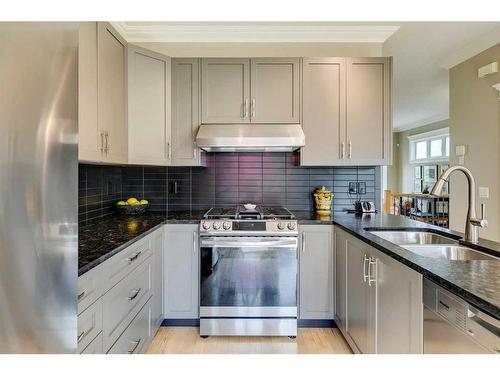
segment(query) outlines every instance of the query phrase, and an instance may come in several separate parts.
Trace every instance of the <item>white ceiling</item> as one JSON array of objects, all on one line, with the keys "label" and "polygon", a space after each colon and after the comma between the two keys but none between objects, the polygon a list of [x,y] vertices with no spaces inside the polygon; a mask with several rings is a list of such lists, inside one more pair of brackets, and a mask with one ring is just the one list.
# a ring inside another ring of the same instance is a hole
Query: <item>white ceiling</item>
[{"label": "white ceiling", "polygon": [[500,42],[500,22],[349,22],[185,22],[114,22],[113,24],[127,41],[135,43],[236,43],[380,43],[384,56],[393,56],[394,118],[394,130],[404,130],[447,119],[449,102],[448,73],[449,68]]},{"label": "white ceiling", "polygon": [[383,55],[388,56],[393,56],[393,75],[394,99],[393,108],[394,114],[393,121],[395,130],[403,130],[413,128],[448,118],[449,96],[448,68],[449,68],[500,42],[500,22],[422,22],[420,23],[401,23],[399,30],[392,35],[383,45]]}]

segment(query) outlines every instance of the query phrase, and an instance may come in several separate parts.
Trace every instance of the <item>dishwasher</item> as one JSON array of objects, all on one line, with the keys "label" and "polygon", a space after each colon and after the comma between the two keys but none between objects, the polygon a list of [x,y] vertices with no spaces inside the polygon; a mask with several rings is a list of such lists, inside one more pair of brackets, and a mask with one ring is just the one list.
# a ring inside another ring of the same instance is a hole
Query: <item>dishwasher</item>
[{"label": "dishwasher", "polygon": [[423,300],[423,315],[424,319],[423,330],[423,353],[438,354],[477,354],[500,353],[500,321],[495,318],[480,311],[459,297],[445,290],[424,277]]}]

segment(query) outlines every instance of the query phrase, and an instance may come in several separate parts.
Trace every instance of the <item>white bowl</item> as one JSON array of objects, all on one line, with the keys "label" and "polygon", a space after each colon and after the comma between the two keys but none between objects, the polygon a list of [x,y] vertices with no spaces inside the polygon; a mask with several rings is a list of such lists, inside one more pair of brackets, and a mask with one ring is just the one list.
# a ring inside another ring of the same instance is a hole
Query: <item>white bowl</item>
[{"label": "white bowl", "polygon": [[245,209],[250,211],[255,210],[256,206],[257,205],[253,204],[247,203],[248,204],[244,204],[244,207]]}]

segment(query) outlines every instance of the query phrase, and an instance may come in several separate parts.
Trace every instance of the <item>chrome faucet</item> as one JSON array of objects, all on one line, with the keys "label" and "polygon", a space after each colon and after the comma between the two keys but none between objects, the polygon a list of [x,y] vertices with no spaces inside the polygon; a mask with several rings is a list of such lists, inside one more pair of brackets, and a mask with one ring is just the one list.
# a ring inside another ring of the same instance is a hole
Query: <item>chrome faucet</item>
[{"label": "chrome faucet", "polygon": [[462,171],[467,178],[468,184],[468,208],[465,226],[465,235],[464,240],[474,243],[478,243],[478,227],[484,228],[488,226],[488,222],[485,218],[485,205],[481,203],[481,218],[476,218],[475,195],[475,180],[470,170],[463,166],[457,165],[458,166],[453,166],[444,171],[435,184],[430,193],[430,194],[438,197],[442,196],[443,187],[450,174],[456,171]]}]

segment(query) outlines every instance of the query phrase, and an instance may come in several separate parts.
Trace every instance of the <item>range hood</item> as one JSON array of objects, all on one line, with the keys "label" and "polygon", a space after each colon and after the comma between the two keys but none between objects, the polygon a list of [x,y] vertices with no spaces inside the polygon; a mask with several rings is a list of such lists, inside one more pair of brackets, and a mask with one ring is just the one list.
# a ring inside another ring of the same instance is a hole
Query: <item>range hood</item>
[{"label": "range hood", "polygon": [[208,152],[287,152],[297,150],[305,145],[305,136],[300,124],[216,124],[214,125],[201,125],[198,131],[196,139],[197,146],[201,149]]}]

